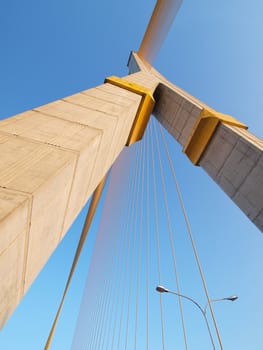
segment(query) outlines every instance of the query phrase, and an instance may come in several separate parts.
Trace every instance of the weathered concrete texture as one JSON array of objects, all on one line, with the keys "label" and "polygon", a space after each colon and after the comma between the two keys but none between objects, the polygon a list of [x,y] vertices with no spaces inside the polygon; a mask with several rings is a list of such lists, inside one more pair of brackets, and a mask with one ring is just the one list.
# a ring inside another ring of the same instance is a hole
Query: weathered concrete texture
[{"label": "weathered concrete texture", "polygon": [[[232,199],[239,207],[262,232],[263,230],[263,169],[262,165],[263,149],[263,142],[258,138],[242,128],[228,126],[221,123],[210,141],[206,150],[199,163],[213,179]],[[171,84],[167,85],[161,83],[156,90],[154,95],[157,102],[154,110],[154,114],[159,121],[178,142],[184,147],[192,133],[194,125],[202,110],[208,106],[199,102],[180,92],[179,88],[173,88]]]},{"label": "weathered concrete texture", "polygon": [[[1,224],[0,228],[1,236],[11,236],[12,231],[18,233],[7,248],[0,240],[0,251],[4,251],[5,263],[0,265],[0,276],[4,275],[8,266],[8,279],[1,279],[0,290],[5,290],[6,298],[0,299],[1,323],[8,315],[24,292],[32,282],[50,254],[51,254],[58,242],[58,236],[61,232],[76,162],[77,158],[73,152],[62,150],[56,147],[9,134],[0,132],[0,152],[1,156],[0,167],[0,188],[9,190],[16,195],[4,198],[11,203],[5,205],[10,208],[8,215],[9,220],[3,223],[5,216],[5,207],[1,211]],[[28,210],[26,219],[29,223],[25,229],[24,218],[20,223],[16,217],[19,213],[16,203],[18,195],[30,198],[30,206]],[[19,232],[22,224],[23,231]],[[16,300],[13,295],[17,293]],[[13,301],[9,302],[11,297]]]},{"label": "weathered concrete texture", "polygon": [[[262,141],[247,131],[241,128],[228,126],[220,123],[219,126],[200,161],[199,164],[213,179],[232,199],[260,230],[263,231],[263,169],[262,164],[263,150]],[[155,97],[157,102],[155,107],[154,114],[159,121],[178,142],[184,147],[188,140],[191,134],[196,121],[203,109],[208,107],[181,93],[179,88],[173,88],[171,84],[167,86],[161,83],[156,90]]]},{"label": "weathered concrete texture", "polygon": [[1,243],[0,254],[0,279],[1,283],[0,294],[0,314],[1,316],[0,323],[1,328],[18,302],[22,291],[24,272],[24,261],[26,241],[29,224],[29,220],[31,208],[31,197],[25,194],[19,193],[5,189],[0,189],[0,220],[1,224],[0,239]]},{"label": "weathered concrete texture", "polygon": [[154,95],[156,103],[153,113],[158,120],[181,145],[184,146],[190,134],[197,119],[203,108],[208,108],[208,106],[169,81],[148,63],[141,58],[134,52],[130,55],[128,64],[129,70],[132,74],[132,79],[136,79],[136,72],[144,73],[141,77],[144,77],[144,83],[147,84],[147,79],[156,87]]},{"label": "weathered concrete texture", "polygon": [[[73,95],[0,122],[0,282],[0,326],[4,323],[46,262],[100,181],[107,172],[125,145],[141,100],[141,96],[110,84],[104,84],[96,88]],[[139,82],[146,80],[144,75],[137,74],[135,80]]]},{"label": "weathered concrete texture", "polygon": [[156,90],[154,96],[157,102],[154,111],[154,115],[158,120],[173,136],[180,144],[184,147],[191,133],[197,119],[201,112],[203,107],[185,96],[182,95],[179,90],[173,90],[161,83]]},{"label": "weathered concrete texture", "polygon": [[236,127],[220,124],[217,129],[204,154],[199,163],[214,180],[232,199],[239,207],[262,232],[263,230],[263,142],[247,131]]},{"label": "weathered concrete texture", "polygon": [[[247,131],[243,129],[222,124],[219,125],[199,163],[214,180],[233,200],[261,231],[263,230],[263,141],[258,138]],[[184,147],[189,139],[196,121],[203,109],[211,109],[205,104],[173,84],[166,79],[150,65],[142,59],[136,53],[132,53],[129,59],[128,65],[131,72],[142,71],[146,75],[153,75],[159,82],[156,90],[154,94],[156,101],[154,112],[155,116],[158,120],[179,143]]]}]

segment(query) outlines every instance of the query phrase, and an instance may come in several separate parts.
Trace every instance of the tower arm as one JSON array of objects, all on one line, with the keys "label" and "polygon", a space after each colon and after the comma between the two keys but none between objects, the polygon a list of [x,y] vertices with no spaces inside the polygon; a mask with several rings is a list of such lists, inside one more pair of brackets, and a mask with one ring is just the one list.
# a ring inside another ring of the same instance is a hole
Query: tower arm
[{"label": "tower arm", "polygon": [[129,65],[133,72],[137,69],[155,77],[159,82],[154,95],[156,103],[153,114],[167,130],[182,146],[183,150],[193,163],[203,168],[207,173],[259,229],[263,232],[263,141],[249,132],[244,124],[229,116],[218,113],[202,102],[192,96],[167,80],[157,71],[134,53],[130,56]]}]

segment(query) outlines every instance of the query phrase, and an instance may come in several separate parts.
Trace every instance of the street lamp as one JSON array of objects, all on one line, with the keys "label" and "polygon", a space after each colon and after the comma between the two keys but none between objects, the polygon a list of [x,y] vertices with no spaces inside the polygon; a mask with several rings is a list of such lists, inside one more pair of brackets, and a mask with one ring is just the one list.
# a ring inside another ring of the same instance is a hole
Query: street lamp
[{"label": "street lamp", "polygon": [[[232,301],[232,302],[238,299],[238,296],[234,295],[231,296],[222,298],[212,299],[210,299],[210,303],[211,302],[226,301],[224,300],[228,301]],[[205,314],[209,303],[207,302],[204,308],[204,309]]]},{"label": "street lamp", "polygon": [[[186,299],[190,301],[196,305],[201,312],[204,318],[208,331],[212,345],[214,350],[216,350],[212,335],[210,327],[208,321],[206,313],[208,304],[208,302],[203,309],[200,305],[200,304],[190,297],[176,292],[168,289],[160,285],[159,284],[156,288],[156,292],[157,291],[160,293],[168,293],[173,294]],[[232,296],[221,298],[215,299],[211,299],[210,302],[214,302],[227,300],[230,301],[234,301],[238,299],[238,296],[234,295]]]}]

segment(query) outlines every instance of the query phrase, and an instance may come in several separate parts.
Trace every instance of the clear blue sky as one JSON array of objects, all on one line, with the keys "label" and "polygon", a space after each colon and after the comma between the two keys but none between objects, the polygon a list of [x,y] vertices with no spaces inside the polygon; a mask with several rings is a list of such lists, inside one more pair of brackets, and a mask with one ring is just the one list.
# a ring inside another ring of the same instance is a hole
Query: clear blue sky
[{"label": "clear blue sky", "polygon": [[[2,119],[99,84],[109,75],[123,75],[127,73],[126,64],[130,50],[137,50],[155,2],[151,0],[144,3],[140,1],[99,1],[95,2],[80,0],[47,0],[43,2],[10,0],[2,4],[0,14],[0,43],[1,47],[0,64],[0,115]],[[263,5],[261,0],[242,1],[238,0],[214,2],[207,0],[185,0],[168,37],[156,61],[156,66],[166,77],[220,112],[231,114],[250,126],[250,131],[262,137],[263,133],[262,111],[263,107],[263,49],[262,30]],[[200,169],[192,167],[188,161],[182,159],[181,181],[207,280],[211,295],[216,297],[236,293],[241,298],[234,304],[216,304],[216,311],[226,349],[262,349],[262,320],[263,309],[262,298],[263,236]],[[74,252],[83,218],[83,212],[0,334],[0,349],[11,350],[31,350],[42,349],[61,295]],[[95,228],[91,234],[72,284],[55,337],[52,350],[66,350],[70,348],[94,236]],[[183,158],[179,151],[178,157]]]}]

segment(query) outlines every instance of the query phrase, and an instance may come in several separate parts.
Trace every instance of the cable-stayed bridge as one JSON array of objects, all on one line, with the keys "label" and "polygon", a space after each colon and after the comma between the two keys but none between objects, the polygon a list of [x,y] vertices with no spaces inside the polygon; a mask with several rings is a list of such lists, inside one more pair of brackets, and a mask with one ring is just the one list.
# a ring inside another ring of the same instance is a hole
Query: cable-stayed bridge
[{"label": "cable-stayed bridge", "polygon": [[[256,180],[262,178],[258,173],[257,165],[261,154],[261,141],[246,131],[245,125],[224,115],[219,114],[171,84],[150,66],[147,61],[134,54],[130,61],[131,72],[141,70],[122,79],[109,78],[103,86],[58,101],[10,119],[3,123],[2,127],[4,151],[8,155],[16,153],[17,161],[11,162],[9,174],[5,163],[2,186],[5,200],[7,191],[9,196],[16,198],[14,208],[19,208],[18,213],[26,222],[18,238],[26,236],[25,251],[18,264],[24,268],[20,277],[22,282],[21,288],[15,274],[13,281],[21,297],[45,262],[47,257],[59,241],[76,215],[95,188],[98,182],[116,158],[123,146],[132,139],[131,129],[136,131],[135,115],[139,126],[146,126],[146,122],[139,120],[138,111],[145,109],[141,100],[146,100],[145,96],[152,95],[155,101],[155,114],[159,120],[182,145],[185,152],[193,162],[201,165],[223,188],[254,222],[260,225],[261,202],[256,197],[261,187]],[[91,120],[86,124],[87,111],[91,110]],[[100,128],[105,125],[106,115],[109,122],[102,134]],[[48,228],[43,220],[44,214],[49,217]],[[254,204],[250,197],[246,198],[244,193],[256,199]],[[89,178],[90,182],[81,180],[84,176]],[[117,144],[111,145],[111,140],[116,140]],[[74,118],[81,118],[76,122],[72,116],[74,112]],[[111,120],[116,127],[110,127]],[[50,227],[57,227],[51,233]],[[236,164],[242,165],[237,171]],[[248,176],[256,175],[254,180]],[[250,154],[255,150],[255,156]],[[256,190],[252,188],[257,183]]]}]

